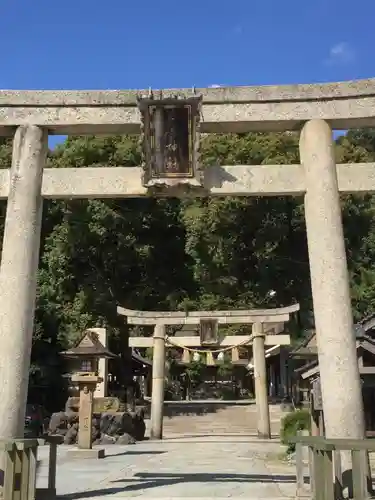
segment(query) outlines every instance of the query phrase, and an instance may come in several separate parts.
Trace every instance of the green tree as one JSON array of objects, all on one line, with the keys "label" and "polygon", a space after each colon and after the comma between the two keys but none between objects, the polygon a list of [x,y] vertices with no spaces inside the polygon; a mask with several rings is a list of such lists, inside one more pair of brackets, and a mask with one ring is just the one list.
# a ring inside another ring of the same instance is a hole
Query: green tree
[{"label": "green tree", "polygon": [[[58,352],[74,342],[85,328],[92,326],[106,326],[111,333],[110,348],[116,352],[123,349],[128,329],[115,311],[118,304],[138,309],[167,310],[273,307],[300,301],[302,328],[313,326],[312,305],[303,200],[289,197],[218,197],[189,199],[156,199],[146,198],[115,200],[45,200],[31,376],[34,386],[47,382],[54,388],[60,383],[61,359]],[[374,195],[342,197],[342,207],[354,310],[356,318],[375,310],[375,273],[373,264],[375,255]],[[212,135],[204,137],[202,148],[204,165],[276,164],[299,163],[298,135],[294,133],[277,134],[251,133],[236,135]],[[134,166],[140,164],[140,155],[136,137],[119,136],[71,137],[48,156],[48,166],[59,168],[73,167]],[[355,130],[337,140],[336,154],[338,162],[358,162],[375,161],[375,130]],[[11,161],[11,141],[0,138],[0,168],[9,168]],[[4,227],[5,203],[0,203],[0,230]],[[137,334],[151,334],[150,329],[134,329]],[[227,327],[226,333],[236,333],[238,326]],[[267,292],[272,289],[278,293],[273,299]]]}]

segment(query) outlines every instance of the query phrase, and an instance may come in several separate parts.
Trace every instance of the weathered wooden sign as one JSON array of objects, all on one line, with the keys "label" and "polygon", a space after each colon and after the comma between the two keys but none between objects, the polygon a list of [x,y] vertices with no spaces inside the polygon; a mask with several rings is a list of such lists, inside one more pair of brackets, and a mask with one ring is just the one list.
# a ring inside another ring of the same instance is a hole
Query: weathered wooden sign
[{"label": "weathered wooden sign", "polygon": [[218,323],[217,319],[200,319],[200,337],[201,345],[216,345],[218,342]]},{"label": "weathered wooden sign", "polygon": [[169,97],[164,99],[162,95],[155,96],[151,94],[150,96],[138,96],[138,107],[140,111],[142,123],[141,130],[141,141],[143,148],[144,185],[148,185],[151,180],[192,179],[196,178],[199,184],[201,173],[199,159],[199,129],[202,97],[197,95],[188,97],[180,96]]},{"label": "weathered wooden sign", "polygon": [[312,383],[313,406],[314,411],[322,411],[323,409],[323,403],[322,398],[321,387],[320,378],[316,378]]}]

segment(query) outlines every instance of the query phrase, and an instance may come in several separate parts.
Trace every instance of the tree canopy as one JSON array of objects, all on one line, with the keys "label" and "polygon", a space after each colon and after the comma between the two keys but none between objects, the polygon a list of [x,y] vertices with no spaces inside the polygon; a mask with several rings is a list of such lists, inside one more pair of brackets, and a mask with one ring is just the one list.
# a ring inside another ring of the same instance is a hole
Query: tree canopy
[{"label": "tree canopy", "polygon": [[[116,314],[116,305],[123,305],[131,308],[157,310],[271,307],[299,302],[301,306],[301,329],[313,326],[312,306],[303,204],[303,199],[288,197],[222,197],[197,199],[157,199],[147,198],[115,200],[45,200],[33,350],[32,376],[49,377],[59,364],[57,352],[76,340],[85,327],[107,326],[114,342],[123,326],[123,319]],[[375,254],[375,197],[367,196],[343,196],[342,206],[355,319],[375,311],[375,269],[373,265]],[[251,133],[238,135],[210,135],[203,139],[203,164],[271,164],[298,163],[298,135],[292,133],[278,134]],[[49,154],[48,166],[58,167],[134,166],[141,162],[136,138],[126,136],[70,137]],[[354,130],[336,140],[337,162],[362,162],[375,160],[375,130]],[[3,139],[0,145],[0,168],[8,168],[11,160],[11,142]],[[0,227],[4,226],[5,204],[1,204]],[[267,293],[271,289],[277,292],[274,298]]]}]

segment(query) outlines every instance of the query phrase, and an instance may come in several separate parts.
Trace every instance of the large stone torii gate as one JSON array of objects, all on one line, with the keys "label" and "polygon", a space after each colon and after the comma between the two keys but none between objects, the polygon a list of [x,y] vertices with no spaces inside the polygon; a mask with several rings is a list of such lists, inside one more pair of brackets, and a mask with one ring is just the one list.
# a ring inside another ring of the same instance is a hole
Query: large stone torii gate
[{"label": "large stone torii gate", "polygon": [[[238,195],[243,196],[304,195],[311,277],[326,429],[327,436],[360,438],[364,436],[363,406],[352,326],[352,316],[339,194],[375,192],[375,164],[335,165],[332,130],[375,126],[375,79],[363,81],[317,85],[304,85],[202,89],[181,91],[186,96],[200,96],[201,133],[301,130],[300,145],[301,165],[231,166],[212,166],[204,170],[199,181],[201,189],[196,191],[197,196]],[[0,171],[0,198],[8,198],[0,271],[1,312],[0,317],[0,438],[13,438],[22,436],[27,393],[41,226],[43,198],[122,198],[155,195],[141,167],[119,168],[45,169],[48,134],[114,134],[139,133],[149,126],[136,91],[0,91],[0,135],[15,136],[11,169]],[[161,139],[161,113],[155,112],[155,134]],[[164,91],[164,97],[173,97],[177,91]],[[167,196],[177,195],[175,191],[167,189],[163,194]]]},{"label": "large stone torii gate", "polygon": [[[252,345],[255,370],[254,374],[257,415],[258,436],[267,439],[271,437],[270,419],[267,390],[267,382],[265,345],[290,345],[290,334],[279,335],[284,331],[284,323],[290,320],[290,315],[300,310],[299,303],[288,307],[259,310],[212,311],[170,312],[139,311],[118,307],[116,312],[126,317],[126,323],[132,325],[154,325],[154,337],[129,337],[129,347],[145,348],[153,347],[152,391],[151,408],[151,438],[161,439],[163,430],[163,416],[166,344],[186,348],[226,349]],[[166,338],[166,325],[200,325],[201,330],[208,322],[212,333],[208,339],[203,336],[191,336]],[[219,341],[218,334],[218,328],[219,324],[252,324],[252,335],[241,335],[227,336]]]}]

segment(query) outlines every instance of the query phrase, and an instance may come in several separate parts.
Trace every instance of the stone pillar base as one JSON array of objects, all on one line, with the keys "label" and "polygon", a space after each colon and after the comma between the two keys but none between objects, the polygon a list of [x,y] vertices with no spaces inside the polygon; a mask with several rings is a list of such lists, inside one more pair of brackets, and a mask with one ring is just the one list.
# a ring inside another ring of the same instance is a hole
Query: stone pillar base
[{"label": "stone pillar base", "polygon": [[105,458],[105,450],[100,448],[85,449],[75,448],[73,449],[72,449],[67,452],[67,456],[72,459],[100,459]]},{"label": "stone pillar base", "polygon": [[155,433],[151,431],[150,434],[150,440],[162,440],[162,434],[160,433]]},{"label": "stone pillar base", "polygon": [[269,440],[271,439],[271,435],[270,434],[260,433],[258,432],[257,436],[259,440],[260,439],[265,440]]},{"label": "stone pillar base", "polygon": [[56,498],[56,488],[36,488],[36,492],[35,499],[38,500],[52,500]]}]

